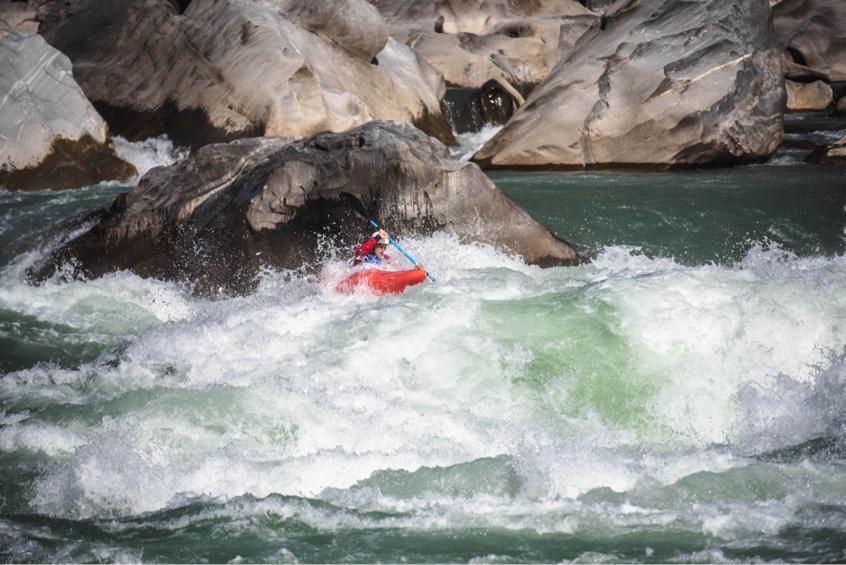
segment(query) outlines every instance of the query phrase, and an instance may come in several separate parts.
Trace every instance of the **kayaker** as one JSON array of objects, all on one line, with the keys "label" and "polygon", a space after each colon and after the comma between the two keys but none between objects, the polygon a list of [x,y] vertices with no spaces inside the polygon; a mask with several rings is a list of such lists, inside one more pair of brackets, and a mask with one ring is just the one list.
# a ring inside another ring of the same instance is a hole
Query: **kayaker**
[{"label": "kayaker", "polygon": [[[385,252],[389,242],[389,234],[385,229],[381,229],[373,233],[369,239],[359,246],[355,248],[353,262],[354,267],[363,263],[383,268],[393,266],[391,259]],[[423,265],[418,263],[414,269],[423,269]]]},{"label": "kayaker", "polygon": [[384,253],[389,243],[389,235],[386,230],[382,229],[373,233],[370,238],[354,250],[353,265],[359,265],[365,263],[379,267],[388,266],[391,261],[390,257]]}]

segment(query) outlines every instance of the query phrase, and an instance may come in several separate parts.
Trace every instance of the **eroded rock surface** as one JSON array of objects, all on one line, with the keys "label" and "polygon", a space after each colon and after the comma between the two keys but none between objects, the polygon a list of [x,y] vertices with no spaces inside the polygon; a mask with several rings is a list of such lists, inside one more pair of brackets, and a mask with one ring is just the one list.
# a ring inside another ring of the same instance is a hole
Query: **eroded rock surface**
[{"label": "eroded rock surface", "polygon": [[784,85],[780,57],[769,23],[769,8],[765,0],[747,2],[652,0],[627,0],[610,6],[604,25],[591,30],[571,55],[560,61],[545,82],[536,88],[507,124],[474,158],[490,166],[572,167],[622,165],[665,167],[753,161],[771,155],[782,141],[783,129]]},{"label": "eroded rock surface", "polygon": [[0,165],[0,186],[10,189],[52,189],[74,188],[112,179],[127,179],[135,174],[135,169],[115,155],[105,122],[86,98],[74,79],[68,58],[50,46],[38,35],[25,35],[0,28]]},{"label": "eroded rock surface", "polygon": [[391,36],[415,49],[432,65],[443,73],[448,85],[477,89],[492,79],[498,82],[505,88],[513,90],[518,103],[522,103],[522,96],[546,77],[561,55],[570,50],[587,29],[599,22],[598,16],[573,0],[411,0],[372,0],[387,21]]},{"label": "eroded rock surface", "polygon": [[62,247],[47,266],[34,273],[38,278],[52,273],[57,265],[73,260],[79,273],[95,277],[119,269],[129,269],[143,276],[194,281],[201,292],[249,290],[262,266],[297,268],[321,261],[320,237],[332,242],[334,247],[349,248],[371,230],[367,220],[374,218],[398,233],[424,233],[442,229],[455,234],[462,240],[486,243],[522,256],[529,262],[544,265],[577,263],[578,257],[570,246],[558,239],[505,197],[476,165],[450,159],[447,147],[413,127],[384,122],[373,122],[345,133],[324,133],[297,142],[263,137],[204,147],[179,164],[150,171],[135,189],[119,197],[93,229]]},{"label": "eroded rock surface", "polygon": [[796,63],[810,68],[829,77],[830,81],[846,81],[846,3],[842,0],[783,0],[772,7],[774,29],[779,47],[787,52]]},{"label": "eroded rock surface", "polygon": [[81,0],[70,6],[60,6],[40,25],[48,40],[72,58],[80,85],[116,132],[131,140],[166,133],[179,144],[199,147],[208,143],[258,135],[304,137],[324,130],[343,131],[376,118],[414,124],[448,142],[452,138],[438,103],[444,91],[443,78],[412,52],[387,43],[386,29],[379,13],[364,0],[333,1],[289,0],[192,0],[182,14],[170,0]]}]

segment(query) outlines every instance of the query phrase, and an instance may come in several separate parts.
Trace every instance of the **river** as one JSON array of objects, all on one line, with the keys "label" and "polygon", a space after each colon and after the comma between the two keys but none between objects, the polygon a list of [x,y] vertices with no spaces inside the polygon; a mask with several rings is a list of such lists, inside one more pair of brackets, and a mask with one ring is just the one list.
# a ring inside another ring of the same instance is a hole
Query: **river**
[{"label": "river", "polygon": [[187,286],[120,273],[89,281],[51,280],[37,288],[25,283],[24,270],[65,234],[61,220],[107,204],[128,185],[106,184],[64,192],[0,193],[0,561],[299,562],[423,561],[428,562],[605,561],[609,562],[846,561],[846,177],[842,168],[801,165],[787,156],[763,165],[673,173],[492,173],[497,185],[535,217],[593,259],[580,267],[541,269],[483,246],[459,242],[444,234],[401,240],[437,278],[398,297],[340,296],[318,278],[268,271],[254,295],[213,300],[193,296]]}]

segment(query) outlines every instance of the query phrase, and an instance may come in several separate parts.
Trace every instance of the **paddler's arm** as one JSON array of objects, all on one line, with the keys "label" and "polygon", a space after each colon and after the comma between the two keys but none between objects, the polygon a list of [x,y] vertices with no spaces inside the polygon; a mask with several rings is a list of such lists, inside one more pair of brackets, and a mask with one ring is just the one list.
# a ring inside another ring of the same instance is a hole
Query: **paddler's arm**
[{"label": "paddler's arm", "polygon": [[375,232],[368,240],[359,246],[355,248],[354,253],[354,264],[357,264],[364,260],[365,257],[372,251],[375,246],[377,241],[377,237],[379,237],[379,232]]}]

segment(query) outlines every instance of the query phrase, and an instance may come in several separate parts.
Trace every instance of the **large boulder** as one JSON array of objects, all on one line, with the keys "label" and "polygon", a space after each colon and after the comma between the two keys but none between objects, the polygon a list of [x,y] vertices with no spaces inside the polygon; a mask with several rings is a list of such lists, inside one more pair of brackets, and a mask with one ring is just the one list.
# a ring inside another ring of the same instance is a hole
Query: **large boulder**
[{"label": "large boulder", "polygon": [[783,137],[784,84],[779,52],[774,43],[766,0],[680,2],[676,0],[621,0],[606,12],[604,25],[593,29],[572,54],[559,62],[545,82],[536,89],[500,132],[480,150],[474,159],[494,167],[525,166],[572,167],[626,165],[665,167],[761,160],[775,151]]},{"label": "large boulder", "polygon": [[492,80],[498,82],[522,103],[522,96],[546,77],[561,55],[570,50],[587,29],[599,22],[598,16],[574,0],[372,0],[387,22],[392,36],[414,48],[433,66],[443,73],[448,85],[476,89]]},{"label": "large boulder", "polygon": [[74,188],[112,179],[125,180],[137,173],[133,167],[116,156],[105,123],[74,80],[69,59],[50,46],[38,35],[26,35],[0,28],[0,92],[4,93],[0,106],[0,186],[10,189],[55,189]]},{"label": "large boulder", "polygon": [[192,0],[182,14],[171,0],[80,0],[69,7],[56,2],[55,12],[40,24],[47,39],[72,59],[79,84],[107,120],[114,131],[132,140],[166,133],[179,144],[197,147],[210,143],[258,135],[304,137],[324,130],[343,131],[377,118],[414,124],[443,140],[451,142],[451,134],[439,105],[445,89],[442,77],[411,53],[401,53],[403,67],[396,68],[398,48],[387,44],[387,33],[379,12],[362,0]]},{"label": "large boulder", "polygon": [[822,81],[816,81],[809,83],[803,83],[786,80],[786,88],[787,98],[786,105],[787,109],[795,111],[824,110],[830,107],[833,103],[833,92],[831,86]]},{"label": "large boulder", "polygon": [[[63,246],[46,266],[32,271],[37,279],[51,274],[59,264],[71,263],[81,273],[91,277],[126,268],[143,276],[194,281],[199,292],[249,291],[262,267],[295,268],[319,264],[328,248],[349,248],[370,231],[368,219],[375,218],[398,234],[447,230],[463,240],[486,243],[522,256],[529,262],[542,265],[575,264],[579,258],[569,245],[555,237],[501,193],[476,164],[452,160],[445,145],[410,126],[384,122],[372,122],[345,133],[323,133],[300,141],[258,138],[206,146],[178,165],[150,170],[135,189],[120,196],[91,230]],[[333,243],[321,248],[318,239]]]},{"label": "large boulder", "polygon": [[831,81],[846,81],[846,2],[842,0],[783,0],[772,7],[772,19],[778,46],[786,51],[795,62],[828,76]]}]

